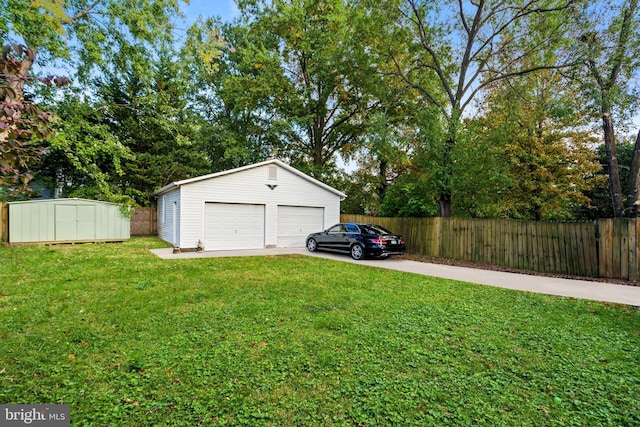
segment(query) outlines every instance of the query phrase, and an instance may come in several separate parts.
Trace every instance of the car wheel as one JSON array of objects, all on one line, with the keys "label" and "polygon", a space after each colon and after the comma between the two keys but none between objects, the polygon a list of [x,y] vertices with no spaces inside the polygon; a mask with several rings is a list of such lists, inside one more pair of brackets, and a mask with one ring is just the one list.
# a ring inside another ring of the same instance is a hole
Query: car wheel
[{"label": "car wheel", "polygon": [[351,256],[354,260],[360,260],[364,258],[364,250],[360,245],[356,244],[354,244],[351,248],[350,252]]},{"label": "car wheel", "polygon": [[307,242],[307,247],[308,251],[312,252],[316,251],[317,247],[317,242],[313,239],[309,239]]}]

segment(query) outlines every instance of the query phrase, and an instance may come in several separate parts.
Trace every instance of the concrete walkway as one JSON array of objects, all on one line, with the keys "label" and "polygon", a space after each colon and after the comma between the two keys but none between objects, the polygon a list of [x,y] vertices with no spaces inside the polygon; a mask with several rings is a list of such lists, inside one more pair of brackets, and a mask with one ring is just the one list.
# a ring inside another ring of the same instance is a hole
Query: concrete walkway
[{"label": "concrete walkway", "polygon": [[601,301],[636,306],[640,306],[640,286],[629,286],[590,281],[558,278],[494,271],[412,261],[392,257],[385,260],[369,260],[355,261],[350,256],[320,252],[309,252],[304,248],[280,248],[256,250],[229,251],[189,252],[173,255],[171,247],[164,249],[152,249],[151,252],[164,259],[176,259],[245,256],[272,256],[293,254],[318,257],[376,267],[486,285],[523,291]]}]

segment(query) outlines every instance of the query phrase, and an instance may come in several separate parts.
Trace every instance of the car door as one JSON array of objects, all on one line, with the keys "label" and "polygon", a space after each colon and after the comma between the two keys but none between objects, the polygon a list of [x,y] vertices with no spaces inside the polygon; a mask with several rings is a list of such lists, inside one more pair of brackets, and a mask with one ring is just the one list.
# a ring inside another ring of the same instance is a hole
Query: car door
[{"label": "car door", "polygon": [[322,240],[322,245],[318,244],[326,249],[333,250],[344,250],[346,243],[346,229],[343,224],[338,224],[333,226],[326,230],[325,234]]},{"label": "car door", "polygon": [[352,244],[358,242],[362,241],[362,232],[359,227],[355,224],[345,224],[346,229],[345,240],[345,245],[344,250],[349,251]]}]

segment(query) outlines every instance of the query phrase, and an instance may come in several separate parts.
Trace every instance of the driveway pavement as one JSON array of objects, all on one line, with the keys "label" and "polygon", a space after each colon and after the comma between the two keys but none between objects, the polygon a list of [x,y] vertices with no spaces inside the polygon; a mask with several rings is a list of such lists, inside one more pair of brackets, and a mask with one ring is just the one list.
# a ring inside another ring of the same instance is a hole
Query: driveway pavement
[{"label": "driveway pavement", "polygon": [[640,306],[640,286],[629,286],[590,281],[558,278],[494,271],[420,262],[401,259],[391,257],[385,260],[369,260],[355,261],[348,256],[321,252],[309,252],[304,248],[281,248],[254,250],[194,252],[188,252],[177,254],[172,254],[172,248],[152,249],[151,252],[164,259],[204,258],[217,257],[250,256],[271,256],[293,254],[318,257],[376,267],[486,285],[523,291],[601,301],[636,306]]}]

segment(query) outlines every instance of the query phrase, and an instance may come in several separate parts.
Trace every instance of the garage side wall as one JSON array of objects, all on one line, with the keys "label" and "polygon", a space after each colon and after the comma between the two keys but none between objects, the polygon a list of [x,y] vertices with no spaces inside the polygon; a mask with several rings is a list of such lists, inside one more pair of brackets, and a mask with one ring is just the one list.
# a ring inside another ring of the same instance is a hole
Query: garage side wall
[{"label": "garage side wall", "polygon": [[174,245],[179,245],[180,239],[180,219],[181,205],[180,201],[181,189],[178,188],[159,197],[157,204],[157,222],[158,236],[163,240]]},{"label": "garage side wall", "polygon": [[278,246],[277,238],[278,226],[278,206],[297,206],[316,207],[324,209],[323,229],[339,221],[340,209],[340,196],[288,170],[276,165],[270,164],[183,185],[181,189],[181,221],[180,248],[195,248],[200,240],[204,240],[205,203],[228,203],[261,205],[265,206],[264,243],[266,247]]}]

